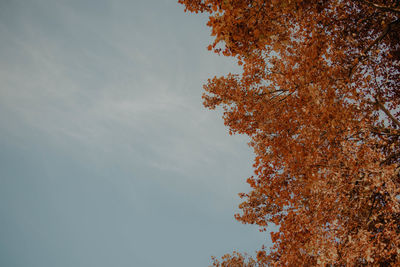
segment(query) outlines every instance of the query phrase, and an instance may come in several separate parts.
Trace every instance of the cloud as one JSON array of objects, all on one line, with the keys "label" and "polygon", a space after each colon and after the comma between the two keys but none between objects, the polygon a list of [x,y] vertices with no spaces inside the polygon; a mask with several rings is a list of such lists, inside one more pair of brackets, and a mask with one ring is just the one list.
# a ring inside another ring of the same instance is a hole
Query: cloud
[{"label": "cloud", "polygon": [[[73,153],[71,147],[84,147],[88,158],[103,161],[122,157],[126,163],[131,159],[162,171],[176,172],[188,178],[207,164],[217,167],[214,157],[235,157],[233,145],[246,142],[244,138],[229,138],[217,114],[205,111],[201,104],[201,83],[205,81],[198,77],[198,70],[211,62],[222,65],[209,54],[206,62],[203,55],[195,56],[179,41],[186,40],[186,36],[172,36],[168,34],[170,25],[159,24],[164,19],[176,26],[181,24],[179,20],[173,21],[169,13],[161,13],[151,4],[129,16],[126,6],[115,4],[110,7],[103,3],[96,12],[89,14],[67,3],[50,3],[42,1],[30,11],[21,7],[25,22],[12,25],[17,28],[12,32],[3,22],[1,30],[6,42],[7,52],[0,53],[1,58],[5,58],[0,73],[2,84],[0,103],[5,111],[0,118],[3,127],[7,127],[11,117],[20,125],[11,131],[19,132],[38,131],[43,141]],[[197,51],[205,51],[203,44],[196,47]],[[248,157],[249,151],[242,147],[242,153]],[[219,133],[210,130],[219,128]],[[120,14],[121,20],[115,20]],[[184,68],[189,64],[192,68]]]},{"label": "cloud", "polygon": [[[1,194],[0,208],[9,220],[10,234],[21,233],[31,251],[35,251],[37,239],[42,247],[55,253],[54,261],[67,258],[62,245],[52,246],[59,240],[63,240],[75,257],[83,262],[92,262],[93,255],[102,259],[110,250],[119,261],[132,262],[132,255],[149,255],[155,244],[163,244],[165,248],[156,250],[172,262],[183,255],[181,266],[197,255],[204,255],[203,265],[207,264],[210,251],[218,244],[222,247],[236,238],[238,244],[244,243],[243,232],[238,232],[232,217],[238,203],[237,192],[248,190],[244,181],[251,173],[251,152],[243,136],[229,137],[218,112],[205,110],[201,103],[202,85],[211,75],[237,71],[231,61],[208,53],[206,48],[209,37],[209,31],[205,29],[205,17],[187,16],[175,1],[94,1],[52,1],[41,0],[33,2],[11,1],[0,3],[0,125],[2,166],[0,183],[6,194]],[[38,266],[42,266],[40,257],[41,253],[33,253]],[[186,245],[191,240],[195,240],[192,245],[203,252],[197,252]],[[80,254],[91,245],[88,257]],[[8,234],[9,238],[16,242],[15,251],[19,251],[19,243]],[[114,241],[103,248],[98,244]],[[13,246],[3,243],[6,248],[13,251]],[[49,228],[47,236],[39,234]],[[75,244],[80,237],[83,245]]]}]

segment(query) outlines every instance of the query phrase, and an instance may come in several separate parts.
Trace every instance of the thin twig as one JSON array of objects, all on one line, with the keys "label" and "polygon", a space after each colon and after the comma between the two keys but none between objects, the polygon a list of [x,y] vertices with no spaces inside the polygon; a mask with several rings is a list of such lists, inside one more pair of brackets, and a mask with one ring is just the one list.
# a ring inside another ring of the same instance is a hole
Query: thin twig
[{"label": "thin twig", "polygon": [[400,13],[400,9],[399,8],[391,7],[387,6],[374,3],[369,1],[363,0],[359,1],[362,2],[372,7],[374,7],[380,10],[385,11],[391,12]]},{"label": "thin twig", "polygon": [[400,127],[400,121],[395,118],[390,112],[383,104],[380,100],[378,96],[376,99],[376,103],[381,110],[398,126]]},{"label": "thin twig", "polygon": [[398,18],[397,20],[393,21],[387,25],[381,34],[367,47],[359,54],[361,55],[357,57],[354,64],[351,67],[349,71],[349,79],[352,76],[356,68],[360,62],[367,58],[367,53],[384,38],[386,37],[386,36],[391,30],[394,25],[399,23],[400,21]]}]

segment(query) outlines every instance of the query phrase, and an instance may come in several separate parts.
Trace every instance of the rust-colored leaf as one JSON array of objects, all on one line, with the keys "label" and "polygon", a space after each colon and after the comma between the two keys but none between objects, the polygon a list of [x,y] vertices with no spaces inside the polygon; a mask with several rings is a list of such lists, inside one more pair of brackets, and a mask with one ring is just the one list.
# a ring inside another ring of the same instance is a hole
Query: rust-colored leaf
[{"label": "rust-colored leaf", "polygon": [[249,135],[255,155],[255,176],[248,179],[252,191],[241,195],[244,201],[240,206],[242,213],[235,216],[242,223],[257,224],[263,229],[272,222],[279,225],[279,232],[271,235],[274,245],[271,251],[261,248],[254,259],[236,252],[222,257],[221,262],[214,258],[214,266],[400,266],[400,174],[400,19],[399,1],[311,1],[289,0],[275,1],[179,0],[191,12],[209,12],[209,23],[216,41],[209,47],[220,47],[214,51],[237,58],[243,73],[212,78],[205,86],[204,105],[210,109],[221,105],[225,111],[223,119],[231,132]]}]

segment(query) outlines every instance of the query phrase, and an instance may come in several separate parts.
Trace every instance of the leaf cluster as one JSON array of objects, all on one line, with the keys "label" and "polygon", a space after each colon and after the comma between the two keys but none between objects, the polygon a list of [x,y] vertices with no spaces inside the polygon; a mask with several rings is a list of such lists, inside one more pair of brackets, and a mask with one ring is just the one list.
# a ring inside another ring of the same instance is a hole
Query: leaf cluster
[{"label": "leaf cluster", "polygon": [[254,176],[247,179],[252,191],[242,194],[241,214],[236,215],[236,219],[244,223],[255,224],[265,231],[270,223],[279,225],[279,231],[270,235],[274,243],[272,250],[260,249],[256,258],[251,260],[237,253],[224,256],[221,263],[216,259],[213,266],[370,266],[400,266],[400,260],[400,95],[400,1],[326,0],[312,1],[290,0],[241,0],[179,0],[190,12],[209,12],[208,24],[215,38],[209,49],[217,53],[236,58],[244,72],[210,79],[205,86],[204,106],[213,109],[220,105],[224,110],[223,120],[232,133],[248,134],[255,153]]}]

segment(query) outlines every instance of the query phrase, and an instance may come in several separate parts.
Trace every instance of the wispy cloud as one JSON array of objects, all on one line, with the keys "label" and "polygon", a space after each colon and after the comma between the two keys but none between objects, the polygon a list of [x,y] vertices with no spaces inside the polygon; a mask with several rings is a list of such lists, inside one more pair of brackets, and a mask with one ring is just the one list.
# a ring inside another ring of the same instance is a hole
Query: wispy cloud
[{"label": "wispy cloud", "polygon": [[[209,31],[204,28],[205,17],[188,17],[174,1],[61,1],[40,0],[32,2],[7,1],[0,3],[0,132],[0,142],[0,192],[0,209],[10,221],[7,237],[16,233],[17,222],[32,251],[37,252],[35,241],[56,255],[53,260],[69,256],[53,243],[62,239],[82,262],[93,263],[91,255],[81,255],[85,243],[102,260],[108,249],[114,253],[110,257],[125,265],[151,266],[151,260],[146,261],[157,243],[165,246],[157,251],[172,263],[184,253],[180,266],[188,266],[186,261],[201,254],[199,265],[207,265],[213,245],[230,243],[236,237],[227,229],[238,229],[232,218],[238,199],[236,193],[248,189],[243,180],[251,174],[251,152],[242,136],[229,137],[218,113],[205,110],[201,103],[202,85],[209,76],[236,70],[230,61],[210,54],[205,49],[209,35]],[[244,242],[244,232],[235,232],[238,245]],[[105,248],[93,246],[106,240],[114,241]],[[197,252],[185,244],[191,241],[201,251]],[[0,241],[0,246],[13,251],[13,246]],[[82,241],[83,245],[75,244],[72,237]],[[40,235],[46,228],[50,229],[48,235]],[[39,266],[44,260],[34,258]],[[87,225],[82,223],[79,218],[87,219]],[[54,224],[53,219],[58,218],[60,225]],[[220,239],[212,240],[218,232]],[[68,228],[70,233],[62,235]],[[13,203],[10,209],[6,203]]]}]

